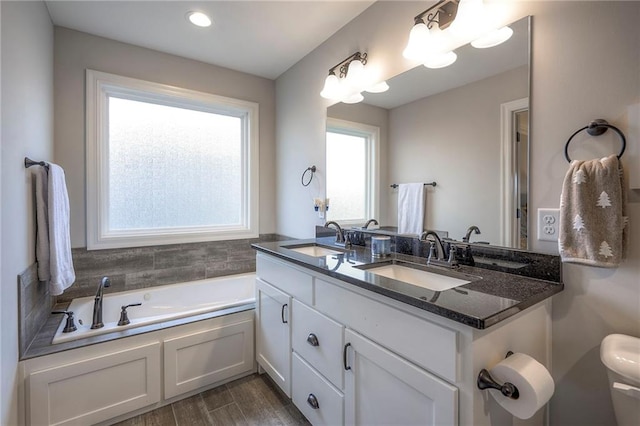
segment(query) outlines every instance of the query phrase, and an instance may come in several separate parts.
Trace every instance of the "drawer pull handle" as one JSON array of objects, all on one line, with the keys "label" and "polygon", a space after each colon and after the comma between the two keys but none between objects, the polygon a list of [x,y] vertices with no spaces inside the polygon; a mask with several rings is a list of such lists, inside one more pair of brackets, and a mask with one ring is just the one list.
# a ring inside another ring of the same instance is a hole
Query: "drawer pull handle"
[{"label": "drawer pull handle", "polygon": [[289,304],[284,304],[283,306],[282,304],[281,317],[282,323],[287,324],[288,322],[289,321],[285,320],[285,311],[288,305]]},{"label": "drawer pull handle", "polygon": [[314,334],[312,333],[308,335],[307,340],[307,341],[310,345],[315,347],[319,346],[319,342],[317,336]]},{"label": "drawer pull handle", "polygon": [[307,399],[307,403],[314,409],[319,409],[319,404],[317,399],[315,395],[311,394],[310,393]]},{"label": "drawer pull handle", "polygon": [[350,345],[351,347],[351,343],[347,343],[344,347],[343,352],[343,365],[345,370],[351,370],[351,368],[348,364],[347,366],[347,350]]}]

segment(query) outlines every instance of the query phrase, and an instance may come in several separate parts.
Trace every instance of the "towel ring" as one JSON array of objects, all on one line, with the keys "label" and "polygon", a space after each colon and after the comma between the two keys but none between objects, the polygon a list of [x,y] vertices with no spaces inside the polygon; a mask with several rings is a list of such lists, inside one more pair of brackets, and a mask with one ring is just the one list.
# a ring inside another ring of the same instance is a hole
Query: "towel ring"
[{"label": "towel ring", "polygon": [[609,124],[606,120],[602,119],[597,119],[592,121],[586,126],[581,128],[573,133],[568,140],[565,145],[564,153],[566,159],[570,164],[571,160],[568,153],[569,145],[572,139],[579,133],[585,129],[589,135],[594,136],[598,136],[603,134],[609,129],[613,130],[618,134],[620,138],[622,143],[622,147],[620,152],[617,156],[618,159],[620,159],[624,152],[626,148],[626,139],[623,133],[618,128],[614,126]]},{"label": "towel ring", "polygon": [[[316,166],[314,165],[312,166],[307,168],[303,173],[301,179],[301,183],[304,187],[308,186],[311,182],[316,171]],[[305,175],[308,173],[306,172],[310,172],[310,176],[305,184]]]}]

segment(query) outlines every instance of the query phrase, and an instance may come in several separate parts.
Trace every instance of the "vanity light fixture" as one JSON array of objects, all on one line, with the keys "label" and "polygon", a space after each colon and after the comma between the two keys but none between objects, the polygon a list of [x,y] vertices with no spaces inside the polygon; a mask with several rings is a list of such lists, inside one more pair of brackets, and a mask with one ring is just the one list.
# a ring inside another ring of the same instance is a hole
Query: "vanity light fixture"
[{"label": "vanity light fixture", "polygon": [[513,33],[512,29],[507,26],[497,29],[491,27],[488,11],[484,7],[483,0],[440,0],[436,4],[414,17],[414,26],[410,33],[408,43],[402,54],[406,59],[422,61],[427,68],[441,68],[453,64],[457,57],[451,47],[458,47],[471,41],[472,46],[478,48],[486,48],[498,45],[509,39]]},{"label": "vanity light fixture", "polygon": [[389,87],[385,81],[372,83],[365,67],[367,63],[367,53],[356,52],[329,69],[329,74],[325,80],[324,86],[320,94],[324,98],[345,103],[356,103],[361,102],[364,98],[361,93],[363,91],[374,93],[380,93],[386,91]]},{"label": "vanity light fixture", "polygon": [[212,22],[208,16],[202,12],[195,11],[191,11],[186,14],[187,19],[194,25],[201,27],[207,27],[211,26]]},{"label": "vanity light fixture", "polygon": [[475,40],[471,42],[471,45],[476,48],[488,48],[496,46],[504,42],[510,38],[513,34],[513,30],[508,26],[506,26],[499,29],[494,30]]}]

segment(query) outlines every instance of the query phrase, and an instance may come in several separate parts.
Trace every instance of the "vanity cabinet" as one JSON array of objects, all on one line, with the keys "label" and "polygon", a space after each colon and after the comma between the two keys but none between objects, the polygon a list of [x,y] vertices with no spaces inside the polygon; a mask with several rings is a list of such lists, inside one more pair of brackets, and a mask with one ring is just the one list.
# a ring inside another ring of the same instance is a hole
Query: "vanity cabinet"
[{"label": "vanity cabinet", "polygon": [[[451,348],[455,365],[455,332],[448,330],[442,333],[440,327],[432,328],[419,318],[407,317],[394,309],[363,298],[311,275],[310,294],[303,290],[307,304],[283,290],[300,292],[295,282],[309,283],[308,278],[300,279],[301,271],[278,260],[258,253],[257,268],[257,291],[258,311],[256,328],[258,345],[257,362],[292,399],[294,403],[313,425],[370,424],[414,424],[429,425],[456,424],[458,412],[456,387],[440,379],[391,350],[372,340],[392,346],[396,343],[398,334],[424,339],[423,343],[414,345],[417,349],[403,349],[410,352],[423,349],[427,354]],[[455,368],[450,369],[451,362],[437,356],[433,358],[435,368],[455,376]],[[280,313],[287,311],[284,305],[292,307],[290,320],[284,325]],[[287,361],[291,369],[291,387],[286,386]],[[429,349],[428,340],[441,346],[435,349]],[[361,334],[364,330],[370,332],[369,338]],[[290,342],[284,335],[290,329]],[[388,327],[400,327],[392,331]]]},{"label": "vanity cabinet", "polygon": [[257,283],[258,311],[256,328],[258,347],[257,362],[280,386],[313,425],[364,425],[387,424],[453,425],[462,424],[485,425],[505,424],[544,425],[545,410],[541,410],[529,420],[520,421],[505,411],[485,392],[476,388],[476,378],[481,369],[490,368],[501,360],[509,350],[527,353],[548,366],[550,358],[550,300],[545,300],[485,330],[479,330],[345,282],[263,252],[257,252]]}]

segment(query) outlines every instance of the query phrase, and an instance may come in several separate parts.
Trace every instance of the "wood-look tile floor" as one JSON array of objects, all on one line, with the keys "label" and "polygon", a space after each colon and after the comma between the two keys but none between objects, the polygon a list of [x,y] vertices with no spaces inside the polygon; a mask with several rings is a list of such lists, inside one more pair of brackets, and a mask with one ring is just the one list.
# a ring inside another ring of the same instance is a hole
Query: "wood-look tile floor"
[{"label": "wood-look tile floor", "polygon": [[238,425],[274,425],[293,426],[310,424],[302,414],[266,374],[260,375],[254,374],[187,398],[119,423],[115,426],[198,426],[213,425],[217,426]]}]

